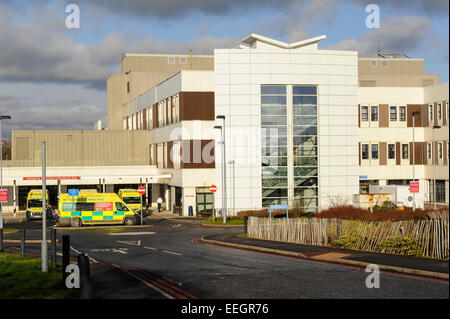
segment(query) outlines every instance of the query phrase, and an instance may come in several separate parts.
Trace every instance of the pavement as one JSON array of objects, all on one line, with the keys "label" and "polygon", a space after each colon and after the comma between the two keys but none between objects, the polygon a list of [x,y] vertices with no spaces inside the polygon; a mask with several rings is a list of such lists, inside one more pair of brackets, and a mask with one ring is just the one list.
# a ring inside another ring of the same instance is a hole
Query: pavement
[{"label": "pavement", "polygon": [[300,258],[358,266],[364,267],[370,264],[378,265],[381,270],[387,270],[401,273],[418,275],[445,279],[449,279],[449,261],[445,260],[389,254],[375,253],[363,251],[343,249],[328,247],[314,246],[272,241],[256,239],[245,237],[239,237],[233,234],[226,233],[206,236],[201,239],[207,243],[237,248],[282,255]]}]

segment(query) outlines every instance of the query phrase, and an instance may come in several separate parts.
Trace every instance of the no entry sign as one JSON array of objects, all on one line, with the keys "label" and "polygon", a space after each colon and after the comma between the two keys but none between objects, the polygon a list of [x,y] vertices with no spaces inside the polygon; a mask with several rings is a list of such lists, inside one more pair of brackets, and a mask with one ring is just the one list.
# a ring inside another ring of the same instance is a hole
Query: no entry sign
[{"label": "no entry sign", "polygon": [[0,189],[0,202],[7,202],[8,200],[8,190]]},{"label": "no entry sign", "polygon": [[138,188],[138,193],[141,195],[145,194],[146,190],[145,192],[145,187],[142,186]]},{"label": "no entry sign", "polygon": [[410,182],[410,192],[415,193],[419,192],[419,182]]},{"label": "no entry sign", "polygon": [[216,185],[211,185],[209,188],[210,192],[214,193],[215,191],[216,193],[217,189]]}]

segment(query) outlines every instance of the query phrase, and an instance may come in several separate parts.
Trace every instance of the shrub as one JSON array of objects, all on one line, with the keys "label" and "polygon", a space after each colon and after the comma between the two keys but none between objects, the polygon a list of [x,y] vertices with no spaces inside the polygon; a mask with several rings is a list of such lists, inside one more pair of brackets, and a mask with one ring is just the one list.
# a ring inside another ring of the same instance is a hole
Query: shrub
[{"label": "shrub", "polygon": [[349,234],[344,234],[339,238],[333,241],[332,244],[334,246],[344,248],[355,248],[355,247],[360,240],[360,237],[358,236],[353,235]]},{"label": "shrub", "polygon": [[420,248],[416,240],[406,237],[392,236],[388,238],[381,244],[382,252],[386,251],[397,254],[406,254],[412,256],[416,256],[420,255]]}]

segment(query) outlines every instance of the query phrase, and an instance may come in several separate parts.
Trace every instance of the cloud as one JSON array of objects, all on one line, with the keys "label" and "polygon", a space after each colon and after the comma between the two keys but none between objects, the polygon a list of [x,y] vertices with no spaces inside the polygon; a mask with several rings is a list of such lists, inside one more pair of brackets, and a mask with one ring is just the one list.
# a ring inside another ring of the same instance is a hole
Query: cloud
[{"label": "cloud", "polygon": [[[0,81],[9,82],[27,81],[32,82],[77,83],[85,86],[104,90],[106,86],[106,80],[108,76],[118,70],[120,63],[120,57],[123,52],[138,53],[172,53],[189,54],[191,49],[193,54],[212,54],[214,48],[234,46],[239,43],[239,39],[229,38],[217,38],[210,36],[204,36],[190,41],[170,42],[165,43],[151,38],[145,38],[137,42],[131,43],[120,34],[108,34],[101,42],[87,45],[75,42],[63,33],[64,28],[47,28],[48,21],[43,25],[38,22],[34,24],[21,24],[13,22],[10,14],[0,13],[0,43],[7,43],[0,51]],[[62,26],[64,21],[60,21]]]},{"label": "cloud", "polygon": [[389,18],[381,22],[380,28],[376,29],[355,39],[355,38],[344,40],[334,45],[327,46],[326,49],[343,50],[349,50],[358,51],[360,57],[372,57],[377,56],[377,52],[379,48],[385,52],[407,53],[421,46],[429,31],[430,21],[424,17],[414,16],[409,16],[401,18]]}]

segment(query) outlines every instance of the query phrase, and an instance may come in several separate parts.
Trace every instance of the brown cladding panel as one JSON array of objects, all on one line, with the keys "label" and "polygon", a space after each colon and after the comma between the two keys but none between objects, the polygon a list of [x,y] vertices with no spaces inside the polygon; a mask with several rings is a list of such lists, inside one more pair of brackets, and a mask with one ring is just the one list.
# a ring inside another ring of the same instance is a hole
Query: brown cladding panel
[{"label": "brown cladding panel", "polygon": [[414,126],[417,127],[421,127],[423,126],[422,117],[423,119],[422,112],[421,112],[422,106],[420,105],[412,105],[408,104],[407,107],[407,127],[412,127],[413,125],[413,119],[412,112],[420,112],[420,114],[416,115],[415,117]]},{"label": "brown cladding panel", "polygon": [[386,104],[380,104],[379,107],[379,127],[389,127],[389,106]]},{"label": "brown cladding panel", "polygon": [[359,166],[361,166],[361,144],[359,141]]},{"label": "brown cladding panel", "polygon": [[422,142],[422,161],[423,165],[427,165],[427,142]]},{"label": "brown cladding panel", "polygon": [[168,142],[167,145],[167,159],[168,163],[167,164],[167,168],[174,168],[173,160],[172,159],[171,155],[173,144],[173,142]]},{"label": "brown cladding panel", "polygon": [[439,103],[434,103],[434,124],[432,125],[437,126],[438,124],[438,119],[437,104]]},{"label": "brown cladding panel", "polygon": [[442,116],[443,120],[442,121],[443,125],[447,125],[447,115],[448,109],[447,111],[446,101],[443,101],[442,104]]},{"label": "brown cladding panel", "polygon": [[358,104],[358,127],[361,127],[361,106],[362,105]]},{"label": "brown cladding panel", "polygon": [[434,150],[434,161],[433,159],[434,165],[439,165],[438,152],[438,142],[436,141],[433,142]]},{"label": "brown cladding panel", "polygon": [[396,142],[396,151],[395,149],[396,155],[396,165],[401,165],[401,146],[400,142]]},{"label": "brown cladding panel", "polygon": [[429,126],[428,117],[429,119],[428,110],[428,106],[429,105],[425,104],[421,106],[422,121],[422,125],[423,127],[427,127]]},{"label": "brown cladding panel", "polygon": [[158,128],[158,104],[154,104],[152,108],[153,114],[152,113],[153,119],[153,128]]},{"label": "brown cladding panel", "polygon": [[214,92],[180,92],[180,120],[215,120],[214,111]]},{"label": "brown cladding panel", "polygon": [[143,129],[146,130],[147,130],[147,119],[146,117],[147,113],[147,109],[143,109],[143,114],[142,112],[143,120]]},{"label": "brown cladding panel", "polygon": [[444,141],[443,144],[443,163],[444,165],[448,165],[447,154],[447,152],[448,142]]},{"label": "brown cladding panel", "polygon": [[182,140],[181,143],[181,168],[189,169],[196,168],[215,168],[214,153],[214,140]]},{"label": "brown cladding panel", "polygon": [[387,143],[385,142],[380,142],[379,145],[379,165],[387,165]]}]

